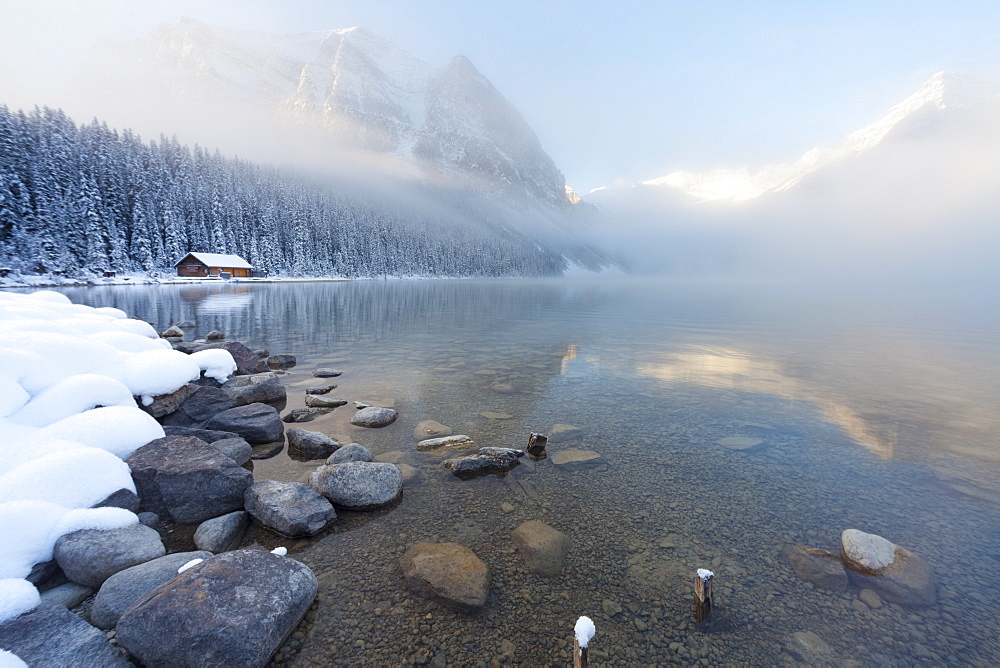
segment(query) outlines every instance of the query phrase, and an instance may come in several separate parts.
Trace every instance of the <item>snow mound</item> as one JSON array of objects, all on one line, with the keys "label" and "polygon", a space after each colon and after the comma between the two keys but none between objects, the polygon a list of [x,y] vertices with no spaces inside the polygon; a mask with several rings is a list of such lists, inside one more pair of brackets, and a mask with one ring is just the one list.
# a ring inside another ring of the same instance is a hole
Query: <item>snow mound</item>
[{"label": "snow mound", "polygon": [[594,637],[596,630],[594,623],[588,616],[581,616],[577,621],[574,629],[577,642],[581,649],[587,648],[590,640]]}]

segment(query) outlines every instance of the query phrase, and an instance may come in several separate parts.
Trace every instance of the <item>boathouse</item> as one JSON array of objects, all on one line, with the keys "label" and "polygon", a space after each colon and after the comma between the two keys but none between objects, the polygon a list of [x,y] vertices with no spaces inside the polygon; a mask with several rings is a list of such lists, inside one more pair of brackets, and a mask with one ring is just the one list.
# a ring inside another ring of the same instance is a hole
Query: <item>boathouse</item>
[{"label": "boathouse", "polygon": [[237,255],[191,252],[186,255],[179,261],[175,265],[178,277],[218,277],[222,278],[241,277],[250,277],[253,267],[245,260]]}]

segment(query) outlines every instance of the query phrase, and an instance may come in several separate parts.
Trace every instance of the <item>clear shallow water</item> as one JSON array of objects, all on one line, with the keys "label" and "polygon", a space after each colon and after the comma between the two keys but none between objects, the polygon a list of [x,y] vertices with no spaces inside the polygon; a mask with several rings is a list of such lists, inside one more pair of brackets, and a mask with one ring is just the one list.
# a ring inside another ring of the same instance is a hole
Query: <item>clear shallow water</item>
[{"label": "clear shallow water", "polygon": [[[319,365],[344,370],[330,396],[394,406],[402,417],[390,427],[373,431],[350,427],[348,406],[302,426],[368,447],[420,471],[396,507],[376,513],[345,513],[325,534],[307,541],[291,541],[256,530],[250,538],[268,546],[284,544],[321,579],[319,606],[278,657],[297,665],[516,662],[535,665],[569,662],[573,622],[584,613],[597,622],[593,659],[622,663],[770,664],[803,660],[833,665],[996,664],[1000,661],[997,595],[1000,591],[1000,308],[995,298],[957,293],[855,294],[769,288],[554,281],[396,281],[390,282],[82,288],[64,290],[76,302],[121,308],[162,328],[184,319],[196,322],[198,336],[217,328],[256,347],[298,355],[299,364],[286,377],[290,409],[303,406],[303,388],[328,382],[309,375]],[[788,545],[803,544],[838,551],[840,532],[849,527],[877,533],[921,555],[934,569],[941,584],[939,601],[929,608],[869,607],[859,601],[857,588],[836,594],[799,581],[780,552]],[[440,466],[442,456],[415,452],[414,426],[425,418],[437,420],[485,445],[523,447],[529,434],[562,422],[582,428],[581,439],[549,446],[549,454],[571,447],[598,451],[609,463],[602,469],[567,473],[547,461],[523,464],[505,478],[455,479]],[[470,547],[489,565],[493,579],[489,604],[480,615],[457,615],[405,591],[396,561],[409,544],[423,539],[452,540]],[[568,534],[575,543],[563,576],[545,580],[524,571],[509,532],[528,519],[541,519]],[[712,625],[695,627],[689,613],[693,573],[699,566],[715,570],[717,593]],[[293,462],[283,455],[257,463],[256,477],[300,480],[319,464]],[[788,652],[788,638],[797,631],[813,631],[829,648],[811,657]],[[732,435],[762,438],[762,446],[742,453],[716,443]]]}]

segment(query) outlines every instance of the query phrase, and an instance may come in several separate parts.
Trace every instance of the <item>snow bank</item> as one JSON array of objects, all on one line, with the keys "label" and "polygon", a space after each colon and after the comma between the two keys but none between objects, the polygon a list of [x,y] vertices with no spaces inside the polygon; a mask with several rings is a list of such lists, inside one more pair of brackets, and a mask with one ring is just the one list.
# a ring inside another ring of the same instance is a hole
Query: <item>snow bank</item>
[{"label": "snow bank", "polygon": [[125,313],[115,308],[93,308],[72,303],[64,295],[49,290],[29,294],[0,293],[0,443],[0,623],[38,606],[38,591],[25,578],[35,564],[52,559],[54,546],[60,535],[83,529],[114,529],[137,523],[136,515],[124,509],[91,507],[119,489],[136,491],[125,459],[137,448],[164,435],[161,425],[136,405],[135,396],[148,405],[156,395],[171,393],[203,372],[223,383],[237,366],[226,350],[209,350],[192,357],[173,350],[148,323],[127,318]]},{"label": "snow bank", "polygon": [[[6,650],[0,649],[0,668],[28,668],[26,663],[16,655]],[[0,607],[2,607],[3,603],[0,603]],[[3,615],[2,611],[0,611],[0,615]]]}]

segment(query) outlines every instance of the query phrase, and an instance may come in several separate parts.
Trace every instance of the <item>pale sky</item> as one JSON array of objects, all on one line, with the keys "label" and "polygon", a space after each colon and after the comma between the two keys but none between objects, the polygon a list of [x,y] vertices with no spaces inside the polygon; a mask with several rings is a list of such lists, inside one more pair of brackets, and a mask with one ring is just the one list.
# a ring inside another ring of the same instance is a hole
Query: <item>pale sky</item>
[{"label": "pale sky", "polygon": [[769,1],[606,2],[557,0],[425,0],[410,3],[386,0],[18,0],[0,0],[0,103],[16,108],[35,105],[68,106],[60,96],[89,46],[99,39],[141,37],[156,23],[186,16],[225,27],[278,32],[365,26],[432,64],[440,65],[459,53],[467,56],[524,115],[568,181],[581,192],[619,180],[634,181],[657,177],[678,169],[705,169],[792,160],[814,145],[832,145],[913,92],[932,74],[945,69],[972,72],[1000,82],[1000,1],[840,0],[835,2]]}]

